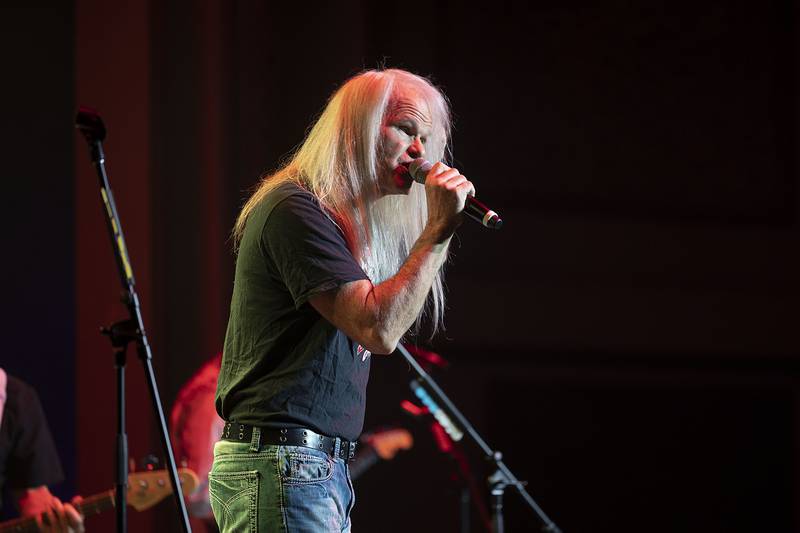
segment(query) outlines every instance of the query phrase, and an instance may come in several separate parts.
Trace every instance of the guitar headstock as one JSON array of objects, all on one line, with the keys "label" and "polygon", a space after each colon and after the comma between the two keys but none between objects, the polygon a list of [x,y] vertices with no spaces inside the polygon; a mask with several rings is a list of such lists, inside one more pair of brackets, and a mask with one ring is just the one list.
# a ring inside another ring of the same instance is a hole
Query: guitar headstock
[{"label": "guitar headstock", "polygon": [[[127,503],[138,511],[143,511],[153,506],[168,496],[172,493],[172,486],[168,470],[132,472],[128,475]],[[178,475],[184,495],[194,492],[199,483],[198,476],[189,468],[178,468]]]},{"label": "guitar headstock", "polygon": [[377,431],[366,438],[367,443],[372,447],[381,459],[386,460],[392,459],[396,455],[399,450],[405,450],[410,449],[413,445],[413,438],[409,431],[401,428]]}]

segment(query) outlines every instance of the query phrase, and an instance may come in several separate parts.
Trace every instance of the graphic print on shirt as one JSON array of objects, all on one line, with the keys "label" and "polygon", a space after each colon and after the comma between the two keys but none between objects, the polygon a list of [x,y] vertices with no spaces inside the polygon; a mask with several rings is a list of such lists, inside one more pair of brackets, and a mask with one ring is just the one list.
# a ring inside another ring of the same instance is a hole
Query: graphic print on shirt
[{"label": "graphic print on shirt", "polygon": [[357,347],[357,355],[360,355],[361,357],[362,362],[366,362],[367,358],[371,356],[371,352],[363,347],[362,345],[358,344]]}]

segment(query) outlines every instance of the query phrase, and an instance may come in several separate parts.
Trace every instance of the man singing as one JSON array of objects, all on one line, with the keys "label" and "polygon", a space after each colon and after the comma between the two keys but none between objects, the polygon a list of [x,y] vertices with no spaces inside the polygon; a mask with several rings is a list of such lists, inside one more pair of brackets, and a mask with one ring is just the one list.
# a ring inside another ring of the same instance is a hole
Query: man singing
[{"label": "man singing", "polygon": [[[445,96],[427,80],[403,70],[367,71],[348,80],[333,96],[289,163],[262,181],[240,213],[234,231],[238,246],[235,280],[216,401],[217,412],[226,422],[209,477],[209,492],[214,515],[222,531],[340,532],[350,530],[350,515],[355,499],[347,467],[363,425],[366,388],[372,354],[391,354],[404,334],[427,314],[436,329],[443,312],[442,268],[452,234],[460,223],[466,198],[475,188],[459,171],[442,163],[449,142],[450,114]],[[427,174],[425,186],[413,185],[407,165],[421,157],[437,162]]]}]

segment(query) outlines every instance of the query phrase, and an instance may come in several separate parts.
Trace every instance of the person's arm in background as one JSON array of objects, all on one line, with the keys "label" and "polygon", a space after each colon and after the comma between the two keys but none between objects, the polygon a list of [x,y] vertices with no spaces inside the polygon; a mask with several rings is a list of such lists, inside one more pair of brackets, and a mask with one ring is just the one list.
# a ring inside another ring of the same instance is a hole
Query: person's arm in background
[{"label": "person's arm in background", "polygon": [[7,395],[7,376],[4,370],[0,367],[0,426],[2,423],[3,413],[6,401]]}]

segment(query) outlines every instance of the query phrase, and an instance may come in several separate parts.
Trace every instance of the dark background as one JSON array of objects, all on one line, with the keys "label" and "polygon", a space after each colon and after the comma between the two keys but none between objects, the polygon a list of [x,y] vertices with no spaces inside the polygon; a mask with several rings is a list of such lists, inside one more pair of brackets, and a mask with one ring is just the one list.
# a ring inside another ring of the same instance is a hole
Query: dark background
[{"label": "dark background", "polygon": [[[37,386],[58,443],[68,480],[54,489],[64,497],[99,492],[113,486],[114,382],[111,351],[96,327],[125,317],[92,169],[72,122],[78,104],[96,107],[106,120],[108,168],[133,262],[162,398],[169,409],[181,384],[222,345],[234,260],[228,235],[239,207],[261,172],[272,170],[299,141],[331,92],[348,76],[383,64],[429,75],[450,96],[455,114],[454,150],[457,166],[476,182],[481,198],[501,213],[508,225],[496,234],[467,223],[459,232],[448,274],[448,329],[430,345],[452,364],[434,376],[492,447],[498,449],[537,502],[564,531],[790,532],[799,530],[798,501],[798,223],[797,129],[798,15],[790,0],[755,2],[496,2],[473,8],[444,0],[411,5],[345,1],[327,5],[209,0],[114,4],[94,1],[3,7],[0,13],[3,84],[4,253],[4,368]],[[413,430],[416,446],[390,462],[375,467],[358,480],[354,525],[357,531],[459,531],[458,488],[450,459],[438,452],[425,424],[399,409],[413,374],[398,356],[373,361],[367,427],[397,423]],[[139,362],[131,352],[128,373],[131,455],[138,457],[161,450]],[[536,516],[511,489],[505,496],[507,531],[536,531]],[[166,530],[176,519],[168,501],[149,513],[130,513],[132,531]],[[472,444],[464,444],[482,491],[488,469]],[[89,532],[113,529],[113,515],[88,520]]]}]

